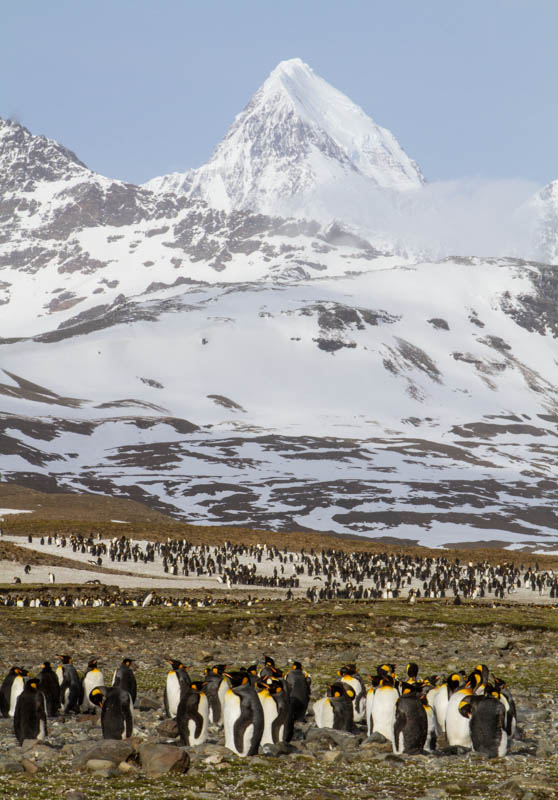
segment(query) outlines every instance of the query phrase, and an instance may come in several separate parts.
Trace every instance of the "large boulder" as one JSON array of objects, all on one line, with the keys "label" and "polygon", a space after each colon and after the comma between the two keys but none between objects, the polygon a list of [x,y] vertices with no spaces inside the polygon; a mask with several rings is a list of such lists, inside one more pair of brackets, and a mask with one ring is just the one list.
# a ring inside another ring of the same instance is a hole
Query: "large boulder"
[{"label": "large boulder", "polygon": [[144,743],[139,749],[141,764],[149,776],[156,777],[171,772],[185,773],[188,769],[190,764],[190,759],[186,749],[172,745],[149,743]]}]

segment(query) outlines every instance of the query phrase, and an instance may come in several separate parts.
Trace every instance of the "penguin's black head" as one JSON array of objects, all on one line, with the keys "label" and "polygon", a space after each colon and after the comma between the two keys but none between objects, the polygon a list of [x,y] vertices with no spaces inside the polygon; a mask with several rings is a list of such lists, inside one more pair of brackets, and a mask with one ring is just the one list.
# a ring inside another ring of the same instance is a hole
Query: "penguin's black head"
[{"label": "penguin's black head", "polygon": [[176,671],[185,668],[180,660],[171,659],[167,659],[168,663],[172,666],[172,670]]},{"label": "penguin's black head", "polygon": [[90,692],[89,697],[90,701],[95,705],[102,707],[104,700],[104,694],[102,690],[97,687]]},{"label": "penguin's black head", "polygon": [[419,671],[419,665],[413,662],[411,662],[407,664],[406,669],[408,677],[412,679],[416,679],[417,676]]},{"label": "penguin's black head", "polygon": [[258,668],[257,664],[253,664],[247,668],[247,673],[253,676],[257,676],[258,674]]},{"label": "penguin's black head", "polygon": [[128,667],[130,667],[134,660],[133,658],[127,657],[122,660],[122,664]]},{"label": "penguin's black head", "polygon": [[72,656],[68,655],[59,655],[58,657],[62,663],[63,664],[71,664],[72,662]]},{"label": "penguin's black head", "polygon": [[39,680],[36,678],[30,678],[26,683],[26,688],[30,691],[37,691],[39,687]]},{"label": "penguin's black head", "polygon": [[273,658],[268,656],[264,656],[264,662],[265,666],[275,667],[275,662]]},{"label": "penguin's black head", "polygon": [[302,670],[302,666],[301,662],[297,661],[294,661],[292,665],[292,669],[294,670],[299,669],[297,670]]},{"label": "penguin's black head", "polygon": [[47,670],[47,671],[51,669],[51,664],[49,661],[45,661],[42,665],[42,669]]},{"label": "penguin's black head", "polygon": [[191,683],[191,688],[193,691],[202,692],[207,683],[206,681],[196,681]]},{"label": "penguin's black head", "polygon": [[93,658],[95,659],[92,659],[88,662],[87,667],[90,669],[96,669],[98,664],[98,662],[97,658]]}]

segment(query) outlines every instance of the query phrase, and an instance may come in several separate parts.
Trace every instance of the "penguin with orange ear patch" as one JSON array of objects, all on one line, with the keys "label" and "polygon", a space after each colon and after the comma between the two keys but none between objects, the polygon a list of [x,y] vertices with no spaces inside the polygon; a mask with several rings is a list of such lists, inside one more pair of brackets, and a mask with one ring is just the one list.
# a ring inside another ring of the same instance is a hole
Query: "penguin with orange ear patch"
[{"label": "penguin with orange ear patch", "polygon": [[132,737],[133,727],[133,705],[129,692],[122,690],[118,687],[96,687],[91,692],[89,698],[91,703],[101,708],[101,726],[104,739],[122,739]]},{"label": "penguin with orange ear patch", "polygon": [[256,685],[264,716],[264,727],[261,744],[277,744],[288,740],[292,735],[292,728],[289,724],[291,713],[288,695],[283,681],[272,678],[267,678]]},{"label": "penguin with orange ear patch", "polygon": [[47,735],[46,706],[44,695],[39,689],[39,678],[30,678],[26,683],[23,690],[18,696],[15,704],[14,717],[14,731],[19,744],[21,745],[25,739],[45,739]]},{"label": "penguin with orange ear patch", "polygon": [[420,754],[424,751],[428,733],[428,719],[423,700],[420,694],[420,687],[415,690],[416,684],[403,683],[401,687],[402,693],[396,704],[393,740],[393,752],[400,754],[404,753],[412,755]]},{"label": "penguin with orange ear patch", "polygon": [[460,702],[459,711],[463,718],[468,721],[472,749],[491,758],[506,756],[508,746],[508,735],[505,729],[505,721],[506,711],[503,704],[495,697],[488,695],[474,695]]},{"label": "penguin with orange ear patch", "polygon": [[327,696],[319,700],[312,705],[317,726],[321,728],[325,727],[352,732],[353,730],[353,702],[355,695],[354,689],[340,681],[331,685],[328,689]]},{"label": "penguin with orange ear patch", "polygon": [[182,743],[187,746],[203,745],[207,738],[209,718],[209,704],[205,689],[206,685],[205,681],[195,681],[184,692],[177,708],[176,720]]}]

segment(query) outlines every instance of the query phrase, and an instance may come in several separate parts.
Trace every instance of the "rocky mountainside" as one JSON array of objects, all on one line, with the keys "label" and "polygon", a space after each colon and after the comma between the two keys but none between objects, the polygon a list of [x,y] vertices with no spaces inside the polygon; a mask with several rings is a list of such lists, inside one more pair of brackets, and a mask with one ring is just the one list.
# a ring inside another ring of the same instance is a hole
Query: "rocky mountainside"
[{"label": "rocky mountainside", "polygon": [[248,209],[269,215],[308,217],[329,221],[334,218],[347,220],[350,209],[377,192],[399,194],[419,189],[425,181],[417,164],[408,157],[391,132],[379,126],[347,97],[313,72],[311,68],[299,59],[293,59],[279,64],[239,115],[209,161],[198,169],[153,179],[145,185],[158,192],[172,192],[203,199],[213,206],[227,210]]},{"label": "rocky mountainside", "polygon": [[[208,166],[181,192],[130,185],[93,173],[66,148],[13,122],[0,122],[0,478],[46,489],[86,490],[136,498],[173,515],[203,523],[223,522],[285,530],[297,528],[401,538],[437,545],[481,539],[535,548],[556,547],[556,438],[558,434],[558,271],[548,264],[516,260],[464,257],[414,263],[354,232],[350,224],[266,215],[250,208],[249,197],[265,201],[276,181],[277,195],[288,203],[327,197],[327,183],[348,187],[358,205],[369,190],[400,199],[420,191],[423,178],[392,137],[297,59],[279,66],[238,119]],[[235,196],[213,207],[202,196],[202,187],[217,186],[223,165],[236,165]],[[541,197],[545,209],[555,195]]]}]

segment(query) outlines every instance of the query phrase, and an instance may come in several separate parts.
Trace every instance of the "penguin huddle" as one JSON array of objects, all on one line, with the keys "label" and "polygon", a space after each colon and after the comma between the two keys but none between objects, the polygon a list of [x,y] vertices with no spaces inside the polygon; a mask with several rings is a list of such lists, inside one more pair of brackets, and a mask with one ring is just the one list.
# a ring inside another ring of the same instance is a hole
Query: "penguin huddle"
[{"label": "penguin huddle", "polygon": [[[515,731],[517,714],[512,694],[502,680],[493,676],[492,683],[487,665],[478,665],[468,674],[463,672],[453,673],[440,683],[438,675],[419,679],[419,666],[415,663],[408,663],[403,677],[398,677],[393,664],[378,665],[375,675],[370,675],[371,687],[367,690],[365,702],[365,717],[368,736],[390,741],[394,753],[418,754],[435,751],[439,735],[445,734],[449,748],[467,748],[490,757],[505,756]],[[317,726],[354,732],[356,722],[361,721],[360,688],[363,683],[355,665],[344,665],[338,672],[338,679],[327,688],[326,696],[315,702],[313,708]]]},{"label": "penguin huddle", "polygon": [[11,717],[14,721],[14,732],[20,745],[24,739],[43,739],[47,737],[47,718],[57,716],[60,710],[65,714],[82,712],[95,713],[97,708],[101,708],[101,723],[103,738],[118,739],[131,736],[133,729],[133,707],[136,697],[136,680],[131,666],[133,659],[125,658],[114,674],[112,687],[107,688],[96,658],[90,659],[82,676],[74,667],[71,655],[59,655],[60,664],[53,670],[49,661],[44,662],[37,676],[29,677],[29,671],[16,665],[11,668],[0,686],[0,712],[3,717]]},{"label": "penguin huddle", "polygon": [[223,664],[207,667],[199,680],[192,681],[181,661],[176,659],[167,659],[171,667],[168,673],[164,692],[167,715],[175,718],[182,743],[187,746],[202,744],[207,738],[209,724],[213,723],[224,730],[225,746],[241,757],[256,755],[260,746],[288,743],[293,736],[295,722],[305,719],[310,698],[311,678],[295,660],[287,674],[277,667],[272,657],[266,655],[261,670],[256,664],[233,671]]}]

